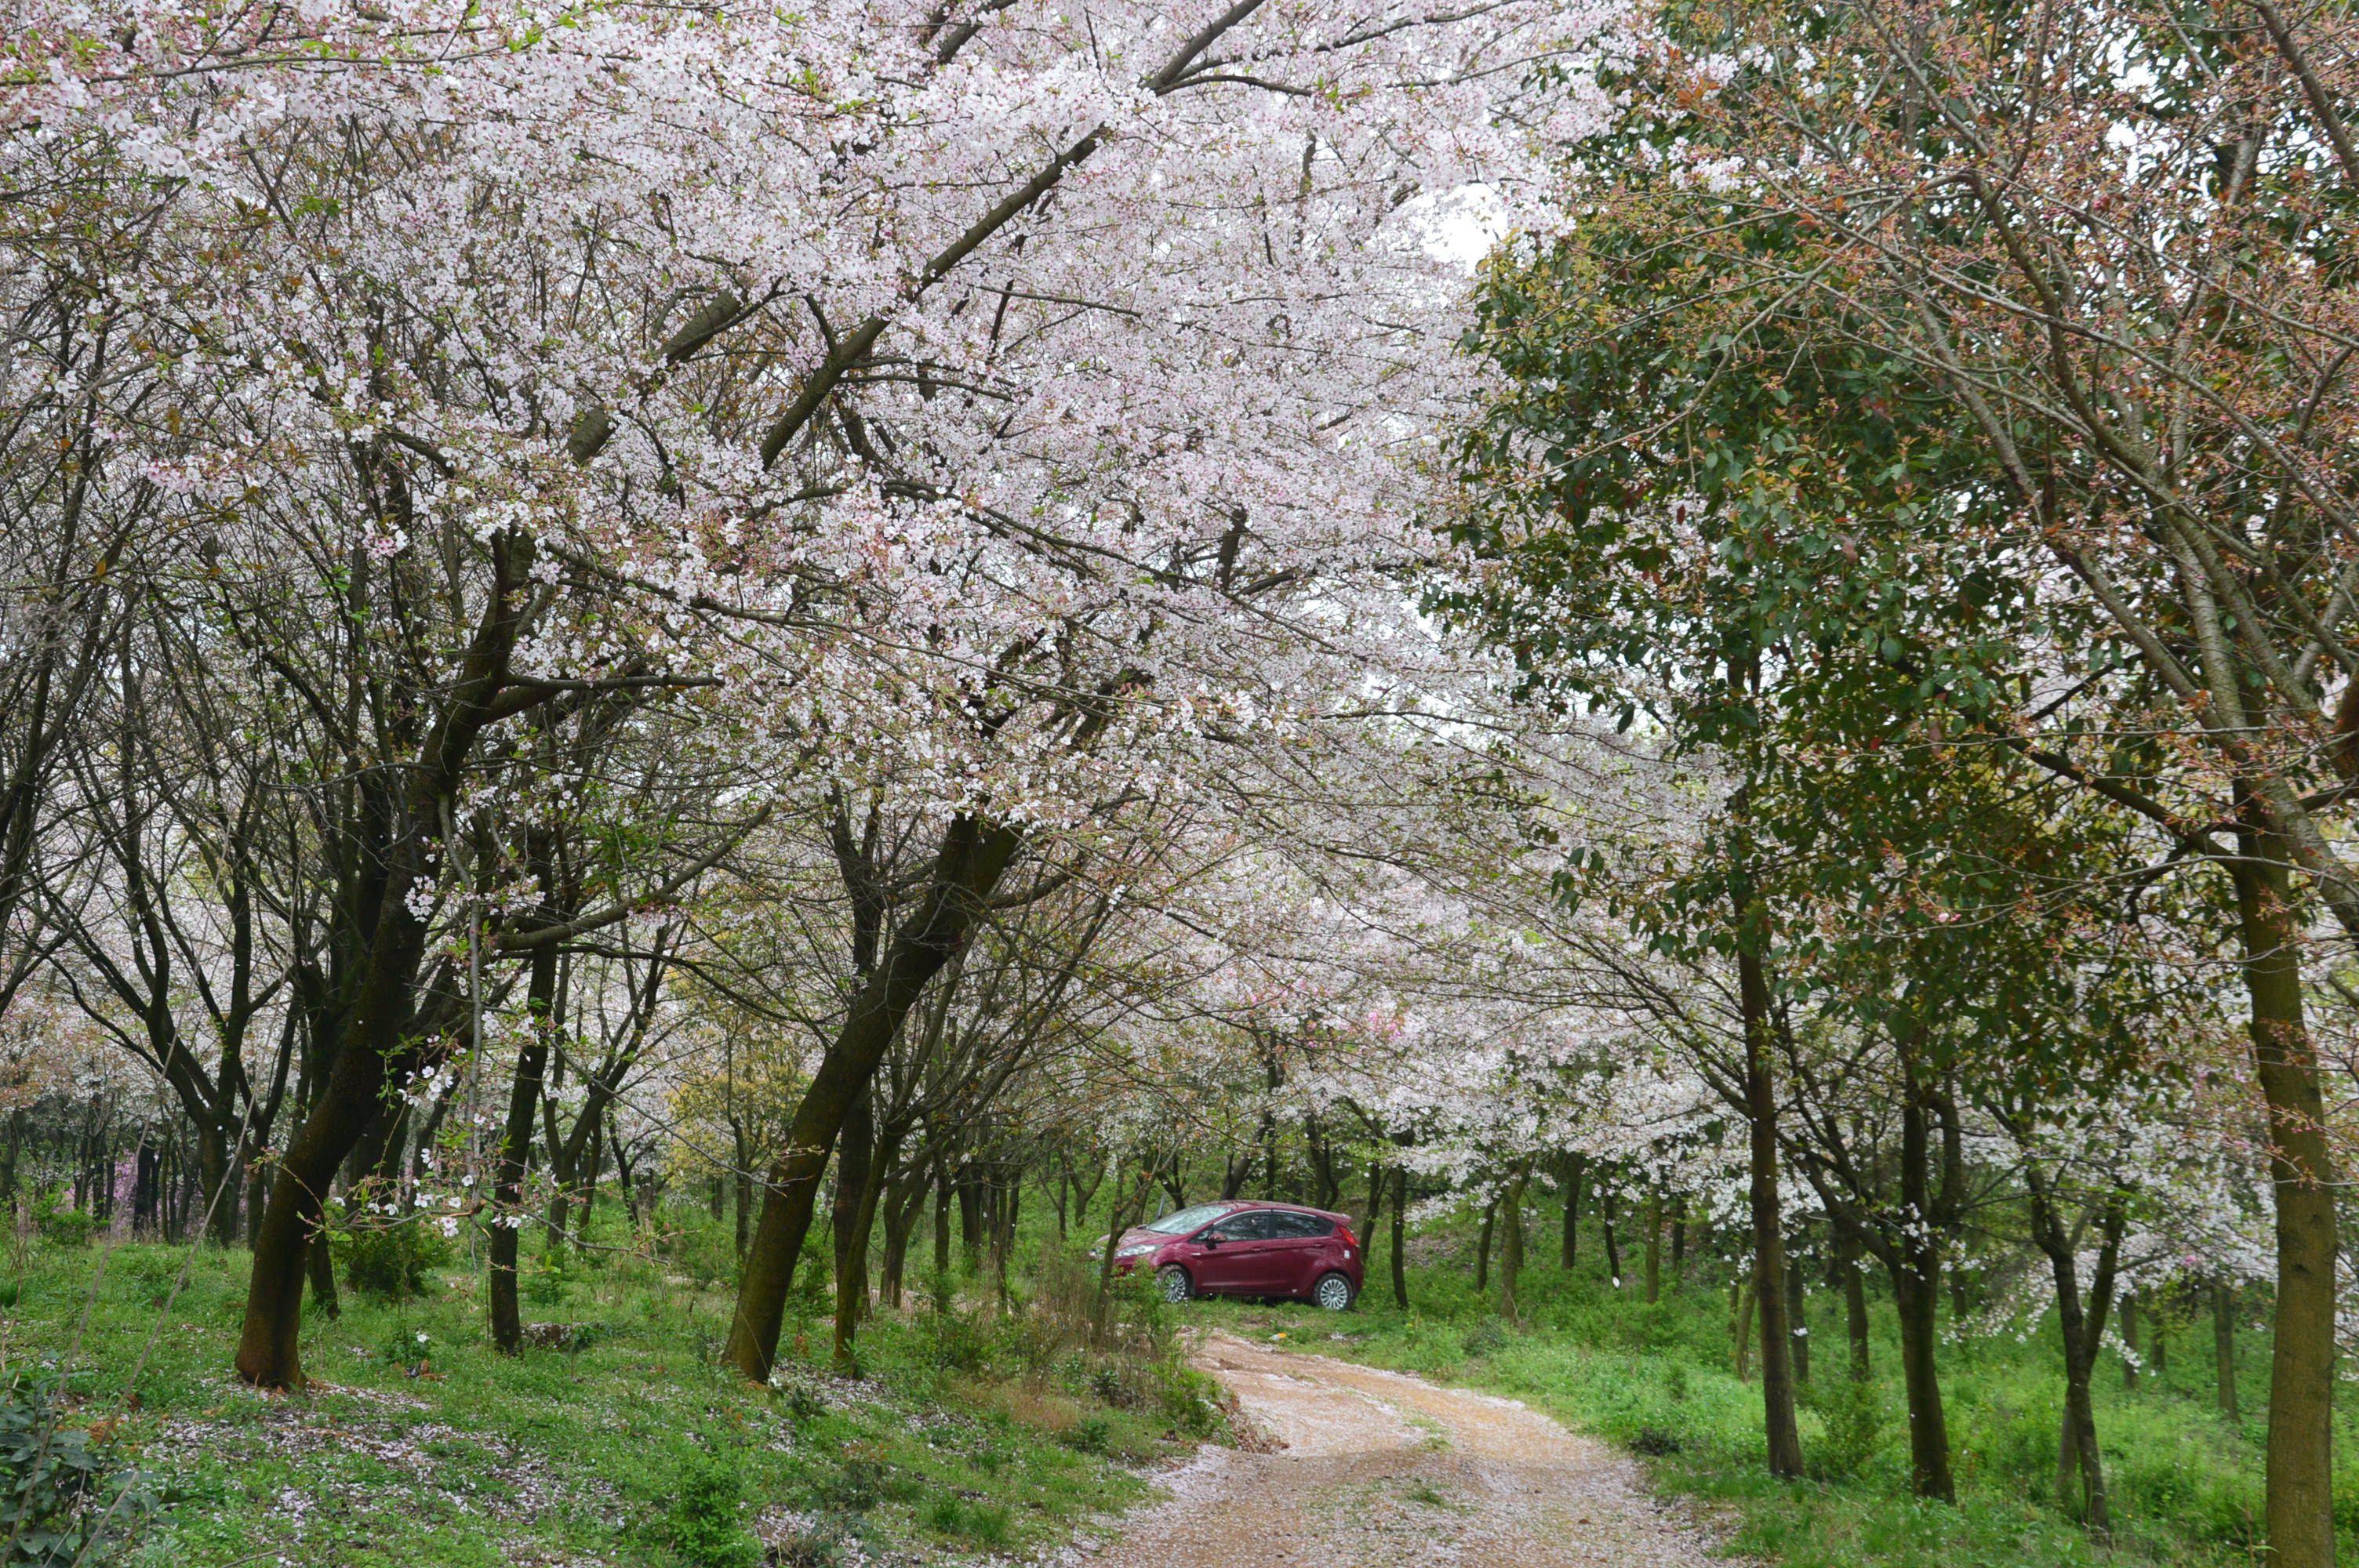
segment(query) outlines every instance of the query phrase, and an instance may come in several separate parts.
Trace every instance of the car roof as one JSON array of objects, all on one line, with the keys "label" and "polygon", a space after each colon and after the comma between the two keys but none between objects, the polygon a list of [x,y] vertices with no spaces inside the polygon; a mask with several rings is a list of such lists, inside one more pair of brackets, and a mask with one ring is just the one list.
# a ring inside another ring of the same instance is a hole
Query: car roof
[{"label": "car roof", "polygon": [[1341,1222],[1348,1222],[1351,1217],[1338,1212],[1321,1209],[1309,1206],[1274,1200],[1222,1200],[1230,1204],[1234,1209],[1266,1209],[1310,1214]]}]

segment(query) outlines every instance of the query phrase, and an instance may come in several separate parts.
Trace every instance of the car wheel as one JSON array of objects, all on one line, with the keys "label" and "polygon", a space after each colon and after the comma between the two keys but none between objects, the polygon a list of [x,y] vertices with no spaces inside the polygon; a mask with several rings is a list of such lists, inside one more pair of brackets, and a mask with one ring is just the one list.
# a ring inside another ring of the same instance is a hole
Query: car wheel
[{"label": "car wheel", "polygon": [[1184,1303],[1195,1295],[1192,1281],[1186,1270],[1177,1265],[1168,1265],[1158,1272],[1158,1284],[1163,1299],[1170,1303]]},{"label": "car wheel", "polygon": [[1332,1271],[1319,1278],[1314,1287],[1313,1298],[1319,1306],[1326,1310],[1339,1312],[1350,1310],[1355,1299],[1356,1292],[1348,1276],[1339,1271]]}]

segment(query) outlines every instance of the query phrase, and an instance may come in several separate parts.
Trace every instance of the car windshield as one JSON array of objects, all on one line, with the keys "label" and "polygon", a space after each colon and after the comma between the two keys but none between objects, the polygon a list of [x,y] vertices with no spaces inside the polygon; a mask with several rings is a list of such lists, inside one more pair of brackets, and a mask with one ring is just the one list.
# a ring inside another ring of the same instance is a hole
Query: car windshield
[{"label": "car windshield", "polygon": [[1217,1204],[1191,1206],[1163,1217],[1142,1227],[1157,1234],[1178,1235],[1191,1231],[1228,1213],[1233,1206]]}]

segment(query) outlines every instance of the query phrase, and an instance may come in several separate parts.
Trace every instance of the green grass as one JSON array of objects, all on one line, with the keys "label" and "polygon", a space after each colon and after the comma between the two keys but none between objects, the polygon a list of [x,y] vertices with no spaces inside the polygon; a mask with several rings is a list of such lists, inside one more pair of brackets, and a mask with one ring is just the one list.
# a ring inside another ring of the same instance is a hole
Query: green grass
[{"label": "green grass", "polygon": [[[1180,1367],[1158,1309],[1137,1303],[1131,1352],[1102,1356],[1079,1348],[1071,1316],[1047,1299],[1006,1315],[963,1304],[880,1318],[863,1331],[858,1380],[831,1375],[818,1290],[798,1289],[774,1390],[753,1389],[714,1363],[733,1303],[704,1255],[727,1247],[677,1212],[667,1222],[690,1226],[663,1257],[610,1253],[553,1271],[527,1257],[525,1317],[576,1326],[568,1348],[500,1356],[485,1342],[481,1276],[452,1258],[424,1299],[396,1305],[344,1292],[342,1317],[308,1319],[301,1352],[316,1390],[297,1399],[247,1390],[230,1370],[246,1277],[245,1253],[147,1246],[32,1247],[21,1270],[0,1265],[17,1297],[0,1315],[0,1348],[12,1370],[49,1361],[71,1372],[70,1424],[100,1426],[112,1453],[157,1475],[168,1501],[135,1530],[127,1557],[142,1568],[197,1568],[278,1559],[309,1565],[732,1565],[761,1562],[756,1534],[786,1563],[832,1563],[848,1542],[951,1563],[1060,1542],[1146,1493],[1136,1467],[1214,1433],[1220,1420],[1201,1380]],[[193,1258],[188,1285],[163,1309],[176,1273]]]},{"label": "green grass", "polygon": [[[1639,1451],[1659,1487],[1695,1498],[1731,1528],[1730,1549],[1794,1568],[2045,1568],[2083,1564],[2249,1565],[2261,1512],[2267,1341],[2247,1332],[2239,1357],[2245,1419],[2233,1426],[2214,1411],[2209,1321],[2174,1334],[2169,1379],[2147,1375],[2138,1392],[2124,1391],[2119,1360],[2108,1356],[2099,1376],[2097,1420],[2118,1531],[2114,1550],[2100,1549],[2067,1518],[2054,1493],[2062,1379],[2054,1332],[1943,1342],[1940,1370],[1961,1501],[1954,1509],[1908,1496],[1906,1413],[1898,1383],[1897,1326],[1879,1302],[1868,1416],[1843,1410],[1848,1366],[1839,1299],[1815,1296],[1809,1314],[1816,1378],[1799,1421],[1812,1479],[1774,1483],[1762,1467],[1759,1384],[1735,1378],[1724,1285],[1699,1281],[1672,1288],[1651,1308],[1633,1287],[1618,1292],[1585,1262],[1570,1276],[1546,1263],[1528,1269],[1521,1293],[1527,1328],[1507,1329],[1456,1267],[1411,1271],[1411,1311],[1396,1309],[1379,1276],[1348,1320],[1300,1307],[1262,1308],[1211,1301],[1187,1309],[1192,1322],[1266,1337],[1283,1331],[1286,1347],[1354,1359],[1521,1398],[1569,1424]],[[2359,1427],[2347,1406],[2338,1413],[2336,1506],[2344,1554],[2359,1560]]]}]

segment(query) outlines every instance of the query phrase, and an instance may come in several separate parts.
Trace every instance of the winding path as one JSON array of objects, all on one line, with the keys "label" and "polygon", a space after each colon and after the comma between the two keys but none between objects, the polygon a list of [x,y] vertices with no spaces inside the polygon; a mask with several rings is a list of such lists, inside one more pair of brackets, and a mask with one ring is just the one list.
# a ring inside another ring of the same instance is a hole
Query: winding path
[{"label": "winding path", "polygon": [[1222,1335],[1201,1342],[1194,1361],[1235,1392],[1246,1419],[1271,1440],[1268,1453],[1211,1448],[1165,1479],[1172,1497],[1126,1518],[1119,1539],[1066,1560],[1103,1568],[1676,1568],[1727,1563],[1695,1523],[1654,1500],[1631,1460],[1603,1444],[1574,1435],[1519,1403],[1311,1355],[1280,1353]]}]

